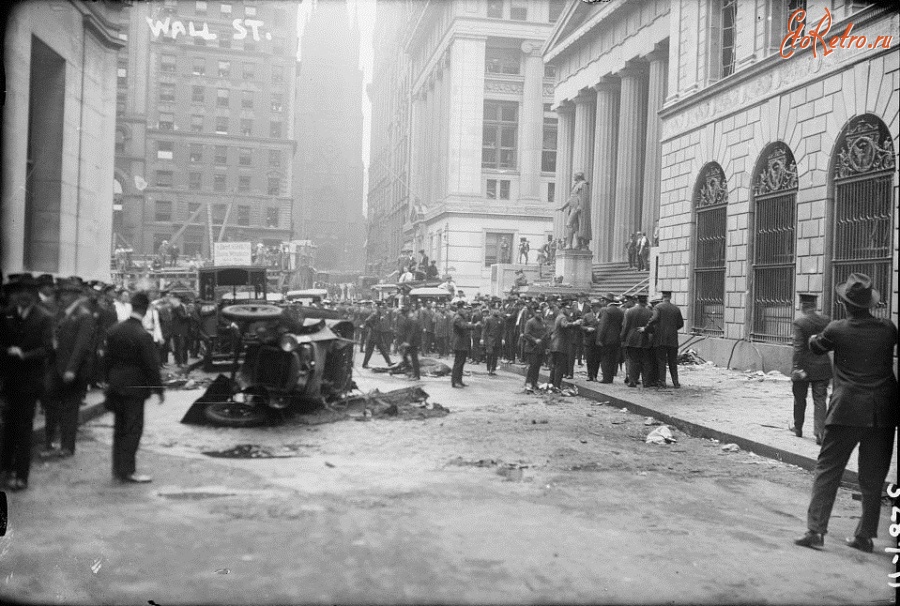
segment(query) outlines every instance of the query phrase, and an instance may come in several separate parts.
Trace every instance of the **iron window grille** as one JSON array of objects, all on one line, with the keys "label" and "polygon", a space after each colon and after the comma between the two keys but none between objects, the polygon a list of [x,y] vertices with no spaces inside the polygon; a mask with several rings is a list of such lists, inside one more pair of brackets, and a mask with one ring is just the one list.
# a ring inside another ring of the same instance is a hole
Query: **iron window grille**
[{"label": "iron window grille", "polygon": [[[893,140],[882,120],[870,115],[863,115],[850,122],[838,144],[833,171],[834,189],[831,288],[829,292],[833,293],[836,285],[844,281],[850,273],[864,273],[870,277],[874,287],[881,294],[882,305],[872,310],[874,315],[890,319],[892,288],[893,214],[895,205],[892,179],[897,166]],[[836,297],[832,297],[832,317],[836,319],[847,317],[843,306]]]},{"label": "iron window grille", "polygon": [[753,181],[754,207],[754,239],[751,326],[750,336],[752,341],[787,344],[791,342],[794,311],[796,196],[798,184],[796,163],[790,149],[782,143],[775,143],[759,165]]},{"label": "iron window grille", "polygon": [[694,191],[694,203],[696,219],[694,270],[694,295],[692,319],[692,331],[715,336],[724,335],[724,301],[728,192],[726,179],[720,166],[715,162],[705,165]]}]

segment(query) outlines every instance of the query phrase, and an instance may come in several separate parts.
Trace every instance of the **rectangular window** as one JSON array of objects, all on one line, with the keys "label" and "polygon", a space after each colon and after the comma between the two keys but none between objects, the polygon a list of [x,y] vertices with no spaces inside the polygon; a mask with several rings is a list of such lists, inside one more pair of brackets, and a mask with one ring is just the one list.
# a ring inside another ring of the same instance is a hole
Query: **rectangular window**
[{"label": "rectangular window", "polygon": [[158,200],[155,204],[155,221],[160,222],[172,222],[172,211],[173,205],[171,201],[166,201]]},{"label": "rectangular window", "polygon": [[496,169],[515,169],[517,152],[518,102],[484,101],[484,110],[483,141],[482,167]]},{"label": "rectangular window", "polygon": [[558,131],[557,118],[544,117],[543,133],[542,154],[542,172],[555,172],[556,166],[557,131]]},{"label": "rectangular window", "polygon": [[513,0],[510,9],[510,17],[512,20],[525,21],[527,20],[527,3],[522,0]]},{"label": "rectangular window", "polygon": [[270,138],[282,138],[282,122],[278,121],[272,121],[270,124]]},{"label": "rectangular window", "polygon": [[788,29],[788,24],[790,16],[797,10],[806,10],[807,0],[769,0],[769,9],[767,29],[768,29],[769,47],[769,51],[777,51]]},{"label": "rectangular window", "polygon": [[217,192],[222,192],[226,191],[226,174],[215,174],[214,177],[213,189]]},{"label": "rectangular window", "polygon": [[249,192],[251,185],[251,177],[248,175],[240,175],[238,183],[238,192]]},{"label": "rectangular window", "polygon": [[216,123],[215,132],[218,134],[227,134],[229,126],[229,118],[226,116],[217,116],[216,119]]},{"label": "rectangular window", "polygon": [[172,187],[173,179],[173,172],[168,170],[157,170],[156,173],[156,187]]},{"label": "rectangular window", "polygon": [[157,158],[165,160],[173,160],[173,156],[174,144],[172,141],[157,141]]},{"label": "rectangular window", "polygon": [[[192,75],[205,75],[205,60],[201,59],[195,59],[192,65]],[[201,89],[202,91],[202,87],[198,87]]]},{"label": "rectangular window", "polygon": [[490,18],[503,18],[503,0],[489,0],[487,4],[487,16]]},{"label": "rectangular window", "polygon": [[244,11],[245,16],[249,17],[253,17],[257,15],[257,11],[256,7],[252,6],[246,6],[245,4]]},{"label": "rectangular window", "polygon": [[167,130],[169,131],[174,130],[174,114],[170,113],[162,112],[159,114],[158,125],[159,130]]},{"label": "rectangular window", "polygon": [[551,182],[547,184],[547,203],[551,203],[555,202],[555,182]]},{"label": "rectangular window", "polygon": [[126,88],[128,83],[127,78],[128,71],[126,66],[120,65],[117,69],[117,87],[122,88]]},{"label": "rectangular window", "polygon": [[232,5],[229,3],[222,3],[220,6],[220,10],[222,15],[231,15],[232,11]]},{"label": "rectangular window", "polygon": [[229,89],[223,89],[221,88],[217,90],[217,107],[229,108],[229,100],[230,96]]},{"label": "rectangular window", "polygon": [[283,93],[272,93],[271,98],[271,108],[273,112],[283,112]]},{"label": "rectangular window", "polygon": [[202,172],[189,172],[189,189],[191,190],[198,191],[202,189]]},{"label": "rectangular window", "polygon": [[521,51],[517,48],[505,48],[487,47],[485,54],[485,69],[487,73],[496,74],[520,75]]},{"label": "rectangular window", "polygon": [[280,195],[281,183],[281,179],[278,177],[269,177],[268,180],[267,194],[271,196],[276,196]]},{"label": "rectangular window", "polygon": [[218,60],[218,73],[219,77],[226,78],[230,77],[231,66],[231,62],[226,60]]},{"label": "rectangular window", "polygon": [[254,106],[254,94],[252,91],[248,91],[244,90],[246,91],[242,91],[242,99],[241,104],[242,108],[247,109],[252,109]]},{"label": "rectangular window", "polygon": [[485,267],[489,267],[496,263],[512,263],[512,249],[513,233],[502,233],[490,232],[485,234]]},{"label": "rectangular window", "polygon": [[271,228],[277,228],[279,225],[279,213],[278,208],[266,208],[266,227]]},{"label": "rectangular window", "polygon": [[252,165],[252,150],[249,148],[239,148],[239,165],[244,166],[248,166]]},{"label": "rectangular window", "polygon": [[192,103],[205,103],[205,88],[201,85],[192,85],[192,95],[191,99]]},{"label": "rectangular window", "polygon": [[269,150],[269,166],[275,168],[280,167],[282,162],[282,154],[281,150]]},{"label": "rectangular window", "polygon": [[[188,214],[187,219],[190,219],[196,211],[200,208],[201,204],[197,202],[188,202]],[[193,220],[197,221],[198,217]]]},{"label": "rectangular window", "polygon": [[166,54],[162,54],[161,59],[160,68],[162,72],[169,73],[174,73],[176,70],[176,60],[174,55]]},{"label": "rectangular window", "polygon": [[232,35],[230,31],[223,31],[218,34],[218,40],[220,48],[230,49],[232,46]]},{"label": "rectangular window", "polygon": [[212,222],[215,224],[220,225],[224,223],[227,208],[225,204],[212,204]]},{"label": "rectangular window", "polygon": [[245,205],[239,205],[237,208],[237,225],[244,226],[250,226],[250,207]]},{"label": "rectangular window", "polygon": [[555,66],[551,64],[544,64],[544,78],[551,79],[555,79],[557,71]]},{"label": "rectangular window", "polygon": [[240,124],[240,128],[242,136],[252,136],[253,132],[253,119],[241,119]]},{"label": "rectangular window", "polygon": [[203,144],[190,143],[190,162],[195,163],[202,162],[203,158]]},{"label": "rectangular window", "polygon": [[734,73],[735,66],[736,34],[736,0],[710,1],[709,54],[710,80],[716,80],[727,77]]},{"label": "rectangular window", "polygon": [[487,197],[491,199],[497,199],[510,200],[510,181],[508,180],[486,179],[486,187]]},{"label": "rectangular window", "polygon": [[500,185],[499,192],[499,199],[506,200],[510,199],[510,180],[500,180],[499,185]]},{"label": "rectangular window", "polygon": [[497,195],[497,179],[488,179],[486,182],[486,196],[491,199],[496,199]]},{"label": "rectangular window", "polygon": [[199,133],[203,132],[204,122],[204,116],[195,114],[191,116],[191,131],[195,133]]},{"label": "rectangular window", "polygon": [[217,145],[214,149],[214,164],[219,166],[226,165],[228,160],[227,147]]},{"label": "rectangular window", "polygon": [[196,14],[201,15],[206,15],[208,8],[206,0],[197,0],[195,3],[195,10]]},{"label": "rectangular window", "polygon": [[243,80],[247,81],[251,81],[255,79],[255,64],[244,62],[242,68],[242,76]]},{"label": "rectangular window", "polygon": [[174,103],[175,99],[175,88],[174,84],[161,83],[159,91],[159,102],[168,104],[169,103]]}]

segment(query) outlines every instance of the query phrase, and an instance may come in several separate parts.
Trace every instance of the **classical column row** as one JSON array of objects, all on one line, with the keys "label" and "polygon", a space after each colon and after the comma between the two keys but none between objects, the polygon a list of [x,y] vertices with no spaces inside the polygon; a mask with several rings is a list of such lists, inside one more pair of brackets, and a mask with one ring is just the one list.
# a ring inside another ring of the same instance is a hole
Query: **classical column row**
[{"label": "classical column row", "polygon": [[[603,78],[589,90],[583,90],[570,102],[564,102],[558,107],[559,123],[557,153],[557,198],[561,207],[571,187],[574,173],[583,171],[591,186],[591,222],[593,237],[590,247],[594,252],[595,262],[605,263],[626,260],[625,246],[631,233],[642,230],[650,237],[658,219],[660,187],[660,122],[658,114],[664,102],[666,83],[666,55],[664,51],[653,51],[644,62],[631,62],[617,74]],[[554,223],[554,237],[563,237],[563,213],[557,213]]]}]

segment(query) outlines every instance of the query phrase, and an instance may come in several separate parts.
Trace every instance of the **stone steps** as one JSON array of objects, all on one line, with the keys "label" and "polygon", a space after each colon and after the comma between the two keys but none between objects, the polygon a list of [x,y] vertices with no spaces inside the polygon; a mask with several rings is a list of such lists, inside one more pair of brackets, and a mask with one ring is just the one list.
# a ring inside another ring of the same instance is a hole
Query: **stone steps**
[{"label": "stone steps", "polygon": [[[592,281],[591,296],[596,298],[609,292],[619,295],[631,290],[637,285],[647,280],[650,272],[629,268],[627,262],[613,262],[615,263],[594,264],[592,268]],[[635,292],[647,293],[649,287],[645,284]]]}]

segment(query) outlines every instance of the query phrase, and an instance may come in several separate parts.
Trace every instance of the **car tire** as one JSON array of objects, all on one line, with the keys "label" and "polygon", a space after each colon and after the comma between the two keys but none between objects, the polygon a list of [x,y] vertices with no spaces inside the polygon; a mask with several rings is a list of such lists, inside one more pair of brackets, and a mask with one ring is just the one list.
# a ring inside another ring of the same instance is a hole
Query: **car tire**
[{"label": "car tire", "polygon": [[225,427],[253,427],[267,424],[270,420],[269,411],[264,408],[231,401],[210,403],[203,412],[205,416],[212,424]]},{"label": "car tire", "polygon": [[249,321],[256,321],[273,320],[282,316],[282,308],[274,305],[266,304],[238,304],[224,307],[220,312],[222,316],[230,320]]}]

